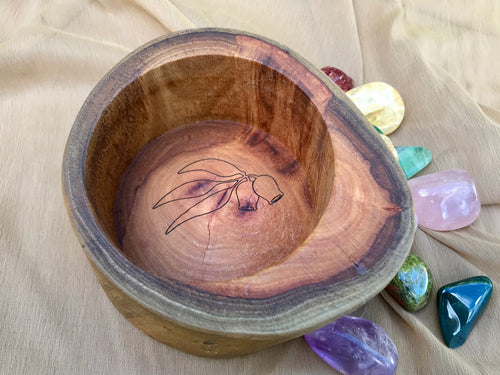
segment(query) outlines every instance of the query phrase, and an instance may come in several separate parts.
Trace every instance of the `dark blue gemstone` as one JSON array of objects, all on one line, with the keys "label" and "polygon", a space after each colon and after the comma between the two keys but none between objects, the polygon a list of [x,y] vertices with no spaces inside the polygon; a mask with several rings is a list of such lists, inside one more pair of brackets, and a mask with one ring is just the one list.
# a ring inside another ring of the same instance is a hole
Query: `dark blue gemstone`
[{"label": "dark blue gemstone", "polygon": [[438,313],[442,333],[444,340],[448,347],[452,348],[456,348],[462,345],[467,338],[471,330],[478,320],[489,302],[492,292],[493,286],[491,281],[488,277],[482,276],[478,276],[449,284],[440,288],[437,294]]}]

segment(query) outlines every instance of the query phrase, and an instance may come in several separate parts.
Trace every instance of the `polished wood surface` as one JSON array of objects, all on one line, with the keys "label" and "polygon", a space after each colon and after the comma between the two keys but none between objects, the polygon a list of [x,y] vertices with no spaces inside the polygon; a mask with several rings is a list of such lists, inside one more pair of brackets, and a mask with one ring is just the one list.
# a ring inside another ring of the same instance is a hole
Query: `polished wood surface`
[{"label": "polished wood surface", "polygon": [[[413,237],[414,224],[413,209],[406,180],[386,146],[339,89],[317,70],[292,52],[254,36],[225,31],[210,30],[204,32],[186,33],[155,41],[121,63],[98,86],[81,111],[67,148],[65,177],[68,206],[76,228],[103,285],[119,311],[127,311],[131,301],[141,307],[133,318],[125,315],[136,326],[161,341],[191,353],[220,356],[243,353],[263,347],[296,337],[358,307],[385,287],[405,259]],[[175,329],[167,337],[146,310],[176,325],[214,337],[213,346],[225,342],[218,351],[207,352],[203,346],[186,344]],[[227,342],[238,339],[238,349],[228,350]]]},{"label": "polished wood surface", "polygon": [[[253,276],[284,261],[302,244],[312,231],[324,207],[314,207],[311,198],[311,190],[304,170],[289,151],[270,135],[253,127],[230,122],[206,121],[173,129],[146,146],[133,162],[122,179],[115,205],[115,220],[121,249],[134,264],[158,276],[175,279],[220,295],[228,294],[241,297],[253,297],[253,291],[240,284],[229,291],[223,282]],[[268,289],[267,295],[277,294],[275,290]],[[318,164],[312,163],[311,168],[319,168]]]}]

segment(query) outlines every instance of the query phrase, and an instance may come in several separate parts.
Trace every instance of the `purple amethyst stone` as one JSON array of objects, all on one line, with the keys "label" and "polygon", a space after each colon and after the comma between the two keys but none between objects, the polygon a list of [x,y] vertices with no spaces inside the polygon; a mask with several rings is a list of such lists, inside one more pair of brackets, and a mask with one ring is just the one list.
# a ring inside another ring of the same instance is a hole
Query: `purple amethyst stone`
[{"label": "purple amethyst stone", "polygon": [[397,348],[389,336],[380,326],[366,319],[350,316],[345,316],[325,326],[304,336],[307,343],[322,359],[335,369],[345,375],[391,375],[395,373],[398,362]]}]

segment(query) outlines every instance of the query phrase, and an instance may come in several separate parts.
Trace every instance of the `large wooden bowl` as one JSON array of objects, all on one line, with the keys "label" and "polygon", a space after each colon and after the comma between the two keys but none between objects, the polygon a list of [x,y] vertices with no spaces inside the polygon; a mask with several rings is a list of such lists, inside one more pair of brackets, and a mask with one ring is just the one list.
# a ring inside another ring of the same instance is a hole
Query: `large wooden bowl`
[{"label": "large wooden bowl", "polygon": [[411,197],[404,175],[385,144],[341,90],[323,73],[286,47],[257,36],[227,30],[204,29],[161,37],[132,53],[103,78],[84,103],[69,137],[64,160],[64,187],[69,216],[99,280],[114,305],[132,324],[156,339],[187,352],[207,356],[230,356],[251,352],[300,336],[352,311],[380,292],[397,272],[408,253],[413,238],[414,218]]}]

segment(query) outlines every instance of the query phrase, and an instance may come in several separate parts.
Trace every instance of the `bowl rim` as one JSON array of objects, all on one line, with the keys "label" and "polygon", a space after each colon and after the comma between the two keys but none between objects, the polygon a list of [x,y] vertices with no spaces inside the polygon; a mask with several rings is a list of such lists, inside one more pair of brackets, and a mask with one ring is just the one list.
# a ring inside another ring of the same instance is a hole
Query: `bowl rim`
[{"label": "bowl rim", "polygon": [[[99,270],[125,294],[150,310],[183,326],[208,332],[223,333],[227,336],[261,338],[281,336],[289,338],[302,335],[358,308],[379,293],[382,288],[360,288],[349,278],[342,281],[342,290],[355,292],[355,299],[352,293],[335,294],[330,287],[337,281],[331,280],[302,286],[277,295],[265,298],[242,298],[219,296],[174,280],[168,280],[157,277],[139,268],[126,259],[113,245],[100,228],[94,216],[90,203],[85,194],[85,165],[87,148],[95,126],[104,110],[117,94],[141,74],[149,58],[174,42],[179,43],[196,35],[216,38],[243,35],[257,40],[285,53],[302,65],[333,94],[332,99],[342,106],[343,115],[356,120],[360,124],[368,124],[361,113],[340,89],[319,69],[295,52],[273,40],[240,30],[213,28],[202,28],[185,30],[161,36],[138,48],[126,56],[105,75],[89,94],[77,116],[67,141],[63,163],[63,187],[65,201],[72,224],[87,255]],[[396,257],[388,262],[378,262],[368,270],[358,271],[357,280],[379,278],[382,284],[388,284],[399,269],[410,250],[398,248]],[[415,231],[407,229],[414,226],[413,207],[403,212],[401,239],[391,242],[391,246],[396,247],[402,242],[410,245]],[[400,178],[399,188],[405,201],[411,202],[411,195],[405,179]],[[385,145],[375,131],[371,129],[374,144],[383,149]],[[391,168],[400,168],[392,156],[383,161]],[[206,300],[210,300],[210,306],[205,305]],[[329,300],[325,302],[325,296],[329,296]],[[229,303],[232,309],[227,309]]]}]

